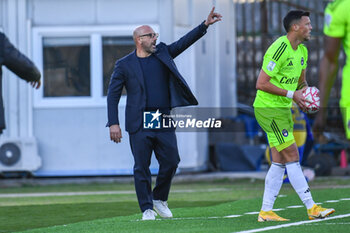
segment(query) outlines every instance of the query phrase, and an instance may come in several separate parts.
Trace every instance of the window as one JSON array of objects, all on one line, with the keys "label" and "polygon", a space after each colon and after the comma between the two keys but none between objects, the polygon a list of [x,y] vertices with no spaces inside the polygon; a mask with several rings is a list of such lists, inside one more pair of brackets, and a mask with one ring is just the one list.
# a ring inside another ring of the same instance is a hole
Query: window
[{"label": "window", "polygon": [[[113,71],[114,67],[116,61],[121,58],[133,51],[135,48],[134,42],[132,37],[103,37],[102,41],[103,47],[103,95],[105,96],[107,95],[108,87],[111,75]],[[126,94],[125,87],[122,94],[124,95]]]},{"label": "window", "polygon": [[[135,48],[134,42],[132,36],[133,31],[136,25],[129,25],[121,26],[78,26],[56,27],[33,27],[33,59],[41,71],[43,76],[42,88],[37,91],[33,92],[34,108],[81,107],[101,107],[106,105],[106,97],[109,83],[114,67],[115,61],[132,52]],[[126,99],[123,95],[120,102],[121,106],[126,104]],[[150,25],[155,31],[159,31],[159,25]],[[125,89],[122,94],[125,95]]]},{"label": "window", "polygon": [[44,86],[43,84],[44,97],[82,96],[91,96],[90,67],[90,42],[88,37],[77,37],[75,38],[43,38],[43,62],[44,66],[43,68]]}]

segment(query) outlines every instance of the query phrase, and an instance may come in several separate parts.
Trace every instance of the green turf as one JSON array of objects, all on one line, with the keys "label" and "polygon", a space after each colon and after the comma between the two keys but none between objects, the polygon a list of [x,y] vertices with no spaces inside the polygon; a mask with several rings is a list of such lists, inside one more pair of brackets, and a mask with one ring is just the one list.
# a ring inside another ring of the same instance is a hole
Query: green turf
[{"label": "green turf", "polygon": [[[169,199],[169,204],[176,219],[145,222],[139,220],[141,216],[134,193],[128,194],[111,194],[95,195],[32,197],[12,197],[0,198],[0,232],[16,232],[20,231],[45,233],[50,232],[233,232],[282,224],[280,223],[260,223],[256,221],[258,215],[247,215],[243,213],[258,211],[261,205],[261,199],[263,191],[263,181],[249,180],[227,181],[223,180],[219,182],[203,182],[174,184]],[[81,191],[103,191],[134,190],[133,184],[93,184],[91,185],[61,185],[42,187],[28,187],[1,189],[0,193],[64,192]],[[348,181],[335,179],[336,180],[319,180],[311,184],[312,192],[315,201],[322,202],[329,200],[344,198],[350,198],[350,190],[347,186]],[[344,218],[300,226],[295,226],[272,232],[324,232],[328,230],[332,232],[345,232],[350,226],[350,218]],[[284,208],[290,205],[301,205],[301,201],[291,188],[289,184],[285,184],[280,192],[287,197],[278,197],[274,208]],[[307,220],[305,207],[296,209],[289,209],[278,212],[283,217],[290,218],[292,222]],[[330,206],[337,209],[335,215],[350,213],[350,201],[343,201],[335,203],[325,203],[324,206]],[[222,218],[228,215],[244,215],[237,218]],[[340,184],[348,188],[340,188]],[[189,190],[194,192],[185,192]]]}]

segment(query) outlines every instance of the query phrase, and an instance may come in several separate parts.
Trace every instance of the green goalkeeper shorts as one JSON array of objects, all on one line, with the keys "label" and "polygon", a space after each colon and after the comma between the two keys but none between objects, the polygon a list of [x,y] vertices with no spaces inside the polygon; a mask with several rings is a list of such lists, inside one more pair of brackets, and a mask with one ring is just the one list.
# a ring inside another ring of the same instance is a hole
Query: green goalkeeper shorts
[{"label": "green goalkeeper shorts", "polygon": [[294,125],[292,117],[291,108],[271,108],[255,107],[254,110],[255,116],[257,121],[266,134],[269,142],[270,147],[275,147],[277,150],[279,152],[296,142],[293,135],[293,125]]},{"label": "green goalkeeper shorts", "polygon": [[344,124],[344,128],[346,136],[346,138],[350,140],[350,97],[349,93],[350,87],[350,64],[346,64],[348,65],[344,66],[342,77],[342,83],[341,96],[340,103],[339,103],[342,114]]},{"label": "green goalkeeper shorts", "polygon": [[349,106],[344,106],[344,105],[342,106],[341,104],[341,110],[343,118],[345,134],[346,134],[346,138],[350,140],[350,103]]}]

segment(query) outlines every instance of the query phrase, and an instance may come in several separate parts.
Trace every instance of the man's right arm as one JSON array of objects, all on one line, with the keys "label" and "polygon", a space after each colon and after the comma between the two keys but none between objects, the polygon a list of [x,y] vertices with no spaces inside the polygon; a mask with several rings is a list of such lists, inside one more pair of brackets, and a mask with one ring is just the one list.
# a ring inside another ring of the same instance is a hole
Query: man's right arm
[{"label": "man's right arm", "polygon": [[207,19],[198,26],[189,32],[184,36],[177,41],[174,42],[168,46],[168,50],[173,59],[189,47],[204,35],[205,35],[209,26],[219,21],[221,21],[222,16],[214,11],[216,7],[213,7],[208,16]]},{"label": "man's right arm", "polygon": [[118,113],[118,107],[120,98],[122,93],[123,87],[125,83],[125,79],[121,65],[119,61],[117,61],[113,72],[111,78],[108,90],[107,99],[108,121],[107,126],[111,127],[110,128],[110,136],[111,140],[117,143],[119,142],[122,137],[120,128],[119,124]]},{"label": "man's right arm", "polygon": [[[256,89],[259,90],[272,94],[282,96],[287,96],[287,90],[280,88],[276,86],[270,82],[271,77],[262,69],[258,77],[256,85]],[[292,98],[302,109],[306,108],[305,102],[304,104],[305,99],[302,94],[302,93],[304,89],[303,89],[294,92],[294,96],[293,94]],[[303,70],[303,75],[305,71]]]},{"label": "man's right arm", "polygon": [[204,22],[203,21],[200,25],[193,29],[178,40],[169,45],[168,46],[168,50],[173,59],[174,58],[176,57],[189,47],[204,35],[206,34],[207,30],[208,27],[206,26]]}]

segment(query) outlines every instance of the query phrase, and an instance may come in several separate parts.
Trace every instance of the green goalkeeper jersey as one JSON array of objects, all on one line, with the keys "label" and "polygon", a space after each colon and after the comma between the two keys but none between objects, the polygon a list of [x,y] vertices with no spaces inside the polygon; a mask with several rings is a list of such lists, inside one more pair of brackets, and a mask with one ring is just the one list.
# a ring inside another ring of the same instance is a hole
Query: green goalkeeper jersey
[{"label": "green goalkeeper jersey", "polygon": [[325,10],[325,15],[324,34],[328,36],[338,38],[342,38],[342,42],[345,53],[347,58],[346,63],[343,69],[343,73],[341,97],[341,104],[350,105],[350,96],[348,92],[350,91],[350,63],[349,59],[350,53],[350,18],[349,14],[350,8],[350,0],[337,0],[328,4]]},{"label": "green goalkeeper jersey", "polygon": [[[298,82],[302,72],[307,67],[308,53],[307,48],[302,44],[299,45],[296,50],[293,49],[287,37],[288,36],[281,36],[269,47],[264,56],[263,64],[262,69],[265,73],[271,77],[270,82],[274,85],[278,87],[286,90],[295,91],[298,85]],[[268,93],[260,90],[258,90],[256,96],[253,106],[256,107],[286,107],[290,108],[292,105],[292,99],[286,97]]]}]

